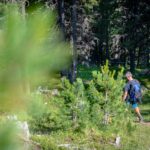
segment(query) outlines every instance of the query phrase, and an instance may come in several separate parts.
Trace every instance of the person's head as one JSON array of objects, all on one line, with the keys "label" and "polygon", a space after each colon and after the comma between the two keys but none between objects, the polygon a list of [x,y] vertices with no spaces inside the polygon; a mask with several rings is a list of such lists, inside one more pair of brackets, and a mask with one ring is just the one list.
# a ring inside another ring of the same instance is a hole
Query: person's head
[{"label": "person's head", "polygon": [[126,77],[129,81],[133,79],[132,74],[132,73],[128,71],[125,76],[126,76]]}]

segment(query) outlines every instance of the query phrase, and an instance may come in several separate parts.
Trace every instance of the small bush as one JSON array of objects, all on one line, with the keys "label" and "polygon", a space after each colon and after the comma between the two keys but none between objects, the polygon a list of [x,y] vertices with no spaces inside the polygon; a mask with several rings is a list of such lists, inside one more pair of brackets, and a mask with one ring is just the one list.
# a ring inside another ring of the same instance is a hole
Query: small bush
[{"label": "small bush", "polygon": [[128,127],[129,122],[131,122],[131,113],[127,107],[125,105],[122,100],[122,90],[125,83],[124,84],[123,75],[123,68],[121,68],[117,75],[116,75],[115,71],[110,71],[108,63],[108,61],[105,66],[101,67],[101,71],[93,71],[93,78],[90,82],[87,91],[87,95],[90,102],[90,107],[91,121],[99,127],[99,129],[103,130],[104,129],[108,129],[112,130],[117,133],[121,131],[122,133],[122,129]]}]

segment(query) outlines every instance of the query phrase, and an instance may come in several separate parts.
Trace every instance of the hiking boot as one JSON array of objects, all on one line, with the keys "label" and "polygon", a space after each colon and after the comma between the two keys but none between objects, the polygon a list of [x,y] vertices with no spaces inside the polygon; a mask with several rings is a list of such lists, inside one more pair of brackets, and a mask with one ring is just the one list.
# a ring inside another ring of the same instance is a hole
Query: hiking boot
[{"label": "hiking boot", "polygon": [[144,121],[143,117],[140,117],[139,120],[140,123],[143,123]]}]

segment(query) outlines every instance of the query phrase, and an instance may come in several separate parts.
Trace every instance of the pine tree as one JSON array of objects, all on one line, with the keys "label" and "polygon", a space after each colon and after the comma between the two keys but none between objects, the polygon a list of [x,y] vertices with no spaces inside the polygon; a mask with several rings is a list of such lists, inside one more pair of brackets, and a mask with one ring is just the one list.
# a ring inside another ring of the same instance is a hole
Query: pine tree
[{"label": "pine tree", "polygon": [[89,109],[89,105],[87,99],[85,95],[85,89],[83,83],[81,79],[77,78],[76,82],[73,83],[75,84],[70,84],[68,80],[64,79],[63,82],[63,87],[64,89],[61,94],[64,99],[65,103],[69,113],[68,116],[72,126],[73,131],[74,130],[81,130],[86,127],[88,120]]},{"label": "pine tree", "polygon": [[[88,90],[88,96],[90,101],[91,107],[91,119],[95,125],[96,124],[99,128],[105,127],[108,129],[113,129],[117,131],[118,132],[122,130],[121,128],[126,127],[126,125],[130,122],[131,116],[130,112],[123,102],[122,99],[122,90],[124,85],[123,74],[123,68],[119,69],[121,70],[116,73],[115,71],[110,71],[109,66],[107,61],[106,65],[102,67],[100,71],[94,71],[93,74],[93,80],[90,82]],[[128,113],[125,111],[129,111]]]}]

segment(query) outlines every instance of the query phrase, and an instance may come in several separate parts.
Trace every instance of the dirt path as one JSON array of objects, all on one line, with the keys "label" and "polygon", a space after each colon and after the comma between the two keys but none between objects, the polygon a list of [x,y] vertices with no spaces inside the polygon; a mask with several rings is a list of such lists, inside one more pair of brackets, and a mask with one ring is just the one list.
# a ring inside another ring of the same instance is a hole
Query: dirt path
[{"label": "dirt path", "polygon": [[138,122],[137,121],[138,124],[143,125],[150,126],[150,122],[140,122],[142,123]]}]

